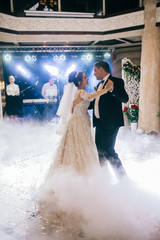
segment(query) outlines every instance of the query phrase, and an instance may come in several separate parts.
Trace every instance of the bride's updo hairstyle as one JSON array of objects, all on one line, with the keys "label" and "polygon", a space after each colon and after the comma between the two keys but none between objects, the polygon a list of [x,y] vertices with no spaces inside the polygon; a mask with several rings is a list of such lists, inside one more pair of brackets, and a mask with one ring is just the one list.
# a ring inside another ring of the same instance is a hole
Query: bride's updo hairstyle
[{"label": "bride's updo hairstyle", "polygon": [[77,88],[78,86],[79,88],[79,82],[82,82],[83,80],[83,72],[80,72],[74,71],[70,73],[68,78],[68,82],[71,83],[73,82]]}]

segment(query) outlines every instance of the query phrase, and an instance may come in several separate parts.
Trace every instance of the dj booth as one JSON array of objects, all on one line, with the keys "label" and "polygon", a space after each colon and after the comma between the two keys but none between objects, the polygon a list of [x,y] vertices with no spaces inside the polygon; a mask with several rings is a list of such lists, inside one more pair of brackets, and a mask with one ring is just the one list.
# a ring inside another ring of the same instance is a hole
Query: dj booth
[{"label": "dj booth", "polygon": [[35,117],[41,120],[45,119],[47,120],[51,120],[54,116],[56,114],[55,111],[56,110],[55,108],[57,101],[57,99],[55,98],[52,98],[48,99],[23,99],[24,111],[24,116],[27,115],[32,117],[35,118]]}]

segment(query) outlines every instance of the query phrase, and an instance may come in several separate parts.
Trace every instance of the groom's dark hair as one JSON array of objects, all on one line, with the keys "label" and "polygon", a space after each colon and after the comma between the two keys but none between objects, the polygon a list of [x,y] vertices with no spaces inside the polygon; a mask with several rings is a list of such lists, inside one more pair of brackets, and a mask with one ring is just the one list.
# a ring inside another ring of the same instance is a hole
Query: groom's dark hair
[{"label": "groom's dark hair", "polygon": [[93,65],[99,69],[101,66],[107,74],[109,71],[109,65],[106,61],[100,60],[102,61],[99,61]]}]

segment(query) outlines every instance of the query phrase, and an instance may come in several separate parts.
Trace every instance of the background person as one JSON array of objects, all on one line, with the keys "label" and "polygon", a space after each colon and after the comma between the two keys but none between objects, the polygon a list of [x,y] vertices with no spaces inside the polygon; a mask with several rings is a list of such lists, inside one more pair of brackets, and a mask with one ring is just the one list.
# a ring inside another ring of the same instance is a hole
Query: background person
[{"label": "background person", "polygon": [[57,99],[58,90],[57,89],[57,85],[53,82],[55,82],[55,79],[52,77],[50,77],[48,83],[45,83],[42,88],[41,93],[44,98],[49,100],[46,104],[45,109],[43,115],[44,119],[49,120],[49,121],[52,120],[55,115],[56,110],[55,110]]},{"label": "background person", "polygon": [[15,85],[15,80],[14,76],[10,75],[9,78],[9,80],[10,84],[6,86],[6,102],[5,111],[8,116],[12,119],[22,115],[22,101],[20,95],[20,90],[18,85],[16,83]]},{"label": "background person", "polygon": [[51,77],[48,82],[49,83],[46,83],[43,85],[41,93],[44,98],[47,99],[52,99],[57,97],[57,93],[58,93],[57,89],[57,85],[53,82],[56,80],[52,77]]}]

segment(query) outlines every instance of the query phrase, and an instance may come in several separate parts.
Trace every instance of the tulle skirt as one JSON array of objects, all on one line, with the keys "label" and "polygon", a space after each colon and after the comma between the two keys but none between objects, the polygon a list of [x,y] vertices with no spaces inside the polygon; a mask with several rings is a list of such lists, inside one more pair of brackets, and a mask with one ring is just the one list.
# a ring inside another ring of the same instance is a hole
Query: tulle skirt
[{"label": "tulle skirt", "polygon": [[91,128],[90,116],[88,115],[76,116],[78,115],[73,115],[69,121],[66,127],[63,135],[59,145],[55,154],[53,158],[53,165],[51,166],[49,175],[52,175],[53,171],[58,168],[61,167],[66,167],[74,169],[76,171],[81,174],[84,174],[91,170],[96,168],[100,168],[97,149],[94,140],[94,134],[92,126]]}]

